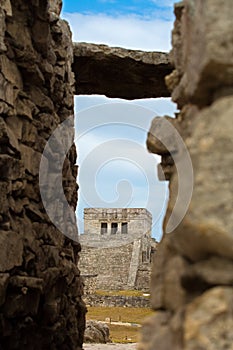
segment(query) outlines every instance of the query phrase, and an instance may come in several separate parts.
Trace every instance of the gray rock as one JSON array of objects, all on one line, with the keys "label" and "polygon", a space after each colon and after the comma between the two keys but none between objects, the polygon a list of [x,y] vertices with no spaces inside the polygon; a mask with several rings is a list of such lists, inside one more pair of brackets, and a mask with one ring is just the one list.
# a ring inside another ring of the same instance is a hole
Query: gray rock
[{"label": "gray rock", "polygon": [[109,328],[105,323],[89,320],[91,321],[87,321],[85,333],[84,337],[84,341],[88,343],[106,343],[110,342],[109,335]]}]

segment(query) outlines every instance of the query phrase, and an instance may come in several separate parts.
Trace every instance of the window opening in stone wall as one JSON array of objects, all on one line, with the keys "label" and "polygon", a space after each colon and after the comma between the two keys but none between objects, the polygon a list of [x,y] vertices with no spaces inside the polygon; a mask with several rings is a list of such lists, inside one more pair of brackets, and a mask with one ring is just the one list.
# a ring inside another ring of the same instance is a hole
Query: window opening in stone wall
[{"label": "window opening in stone wall", "polygon": [[146,251],[143,251],[142,254],[142,262],[146,262],[147,260],[147,255]]},{"label": "window opening in stone wall", "polygon": [[150,260],[150,251],[151,253],[149,246],[147,249],[147,260]]},{"label": "window opening in stone wall", "polygon": [[128,223],[127,222],[123,222],[121,225],[121,233],[123,234],[127,234],[128,232]]},{"label": "window opening in stone wall", "polygon": [[107,232],[107,225],[108,227],[107,223],[101,223],[101,234],[106,234]]},{"label": "window opening in stone wall", "polygon": [[111,234],[116,234],[118,229],[118,223],[111,223]]}]

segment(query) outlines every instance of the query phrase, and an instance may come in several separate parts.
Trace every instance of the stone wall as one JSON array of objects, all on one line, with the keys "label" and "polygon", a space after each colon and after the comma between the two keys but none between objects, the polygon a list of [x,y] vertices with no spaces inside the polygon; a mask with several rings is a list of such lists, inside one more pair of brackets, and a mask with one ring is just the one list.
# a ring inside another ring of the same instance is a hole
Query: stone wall
[{"label": "stone wall", "polygon": [[[121,241],[109,241],[107,247],[102,248],[100,244],[105,245],[105,240],[98,241],[98,246],[93,247],[88,245],[88,235],[80,235],[80,241],[82,245],[82,249],[80,256],[79,266],[83,276],[87,284],[87,292],[89,289],[88,275],[91,281],[91,276],[97,275],[94,278],[94,282],[96,289],[111,290],[127,290],[136,289],[148,291],[149,289],[151,270],[151,251],[157,243],[147,236],[137,240],[131,240],[131,242],[125,243]],[[115,247],[114,244],[118,243]]]},{"label": "stone wall", "polygon": [[80,268],[83,275],[93,274],[97,274],[96,289],[113,290],[119,290],[127,288],[128,282],[128,276],[133,247],[133,243],[117,248],[95,248],[89,247],[82,245],[82,251],[80,257]]},{"label": "stone wall", "polygon": [[131,307],[146,308],[150,308],[151,304],[150,299],[142,296],[103,296],[97,295],[91,294],[93,295],[88,295],[84,297],[84,300],[87,306],[88,306],[94,307],[92,306],[100,307],[98,306],[105,307]]},{"label": "stone wall", "polygon": [[[152,218],[151,213],[143,208],[127,208],[123,209],[119,208],[85,208],[84,211],[84,235],[88,234],[96,236],[103,234],[108,236],[112,234],[111,226],[112,222],[117,224],[117,230],[116,235],[120,234],[124,235],[128,234],[135,235],[135,237],[139,237],[146,233],[151,234]],[[101,224],[104,223],[107,225],[107,231],[103,233],[101,229]],[[122,232],[122,223],[127,223],[127,233]],[[108,240],[112,240],[112,236],[107,238]]]},{"label": "stone wall", "polygon": [[[171,57],[176,68],[166,80],[172,94],[172,100],[178,104],[180,112],[172,122],[180,132],[190,153],[194,174],[194,189],[188,212],[178,227],[172,233],[164,235],[154,260],[151,289],[153,309],[157,311],[154,317],[145,323],[140,350],[158,349],[193,350],[201,349],[209,350],[232,349],[233,339],[232,329],[233,325],[233,313],[232,309],[233,295],[233,224],[232,207],[233,189],[232,184],[233,150],[233,125],[232,121],[233,107],[233,34],[232,27],[233,9],[231,1],[219,0],[186,0],[175,7],[176,19],[172,37],[173,47]],[[162,156],[161,166],[170,182],[170,197],[164,224],[165,228],[175,204],[179,183],[176,167],[172,165],[172,154],[159,143],[161,121],[156,118],[153,122],[148,138],[148,146],[149,150]],[[169,142],[170,146],[175,144],[174,137]],[[175,148],[174,153],[179,154],[180,148]]]},{"label": "stone wall", "polygon": [[[148,290],[151,271],[151,257],[152,251],[156,245],[155,240],[151,238],[151,232],[152,216],[145,208],[107,208],[86,208],[84,211],[84,234],[79,235],[79,239],[82,245],[82,251],[80,255],[80,268],[83,276],[97,275],[96,280],[96,289],[113,290],[136,289]],[[127,223],[127,231],[122,232],[121,227],[122,223]],[[113,235],[111,227],[112,223],[117,224],[117,228]],[[103,222],[105,225],[104,233],[101,228]],[[85,279],[89,285],[87,278]]]},{"label": "stone wall", "polygon": [[[2,0],[0,11],[0,186],[1,195],[0,204],[0,348],[5,350],[16,349],[81,349],[83,340],[85,307],[81,299],[83,286],[77,264],[80,245],[64,237],[53,225],[45,213],[40,197],[38,173],[41,155],[48,139],[52,132],[60,123],[73,114],[73,88],[74,80],[71,68],[73,57],[73,50],[70,31],[67,23],[59,19],[62,1],[30,0]],[[63,185],[68,202],[75,208],[77,199],[76,170],[75,163],[76,155],[75,146],[68,153],[63,171]],[[55,148],[50,151],[56,155]]]}]

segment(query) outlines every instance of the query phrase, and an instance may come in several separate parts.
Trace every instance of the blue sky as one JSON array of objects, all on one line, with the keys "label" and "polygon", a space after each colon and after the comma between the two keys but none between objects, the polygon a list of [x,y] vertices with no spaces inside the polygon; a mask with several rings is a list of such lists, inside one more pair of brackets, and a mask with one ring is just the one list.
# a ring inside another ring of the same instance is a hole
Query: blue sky
[{"label": "blue sky", "polygon": [[[83,207],[146,207],[153,214],[153,235],[158,241],[162,234],[162,223],[167,201],[168,194],[167,183],[157,181],[157,165],[160,161],[160,157],[149,154],[146,149],[146,137],[153,117],[167,115],[173,116],[176,109],[175,105],[168,99],[155,99],[131,101],[132,102],[116,99],[110,99],[103,96],[76,96],[75,103],[76,142],[78,150],[78,159],[79,171],[78,182],[80,186],[79,192],[78,217],[79,232],[83,233]],[[173,8],[171,0],[160,1],[156,0],[147,1],[137,0],[126,1],[104,0],[93,1],[75,0],[64,0],[62,16],[70,23],[73,35],[73,41],[100,43],[115,46],[151,51],[161,51],[168,52],[171,47],[171,31],[173,24]]]},{"label": "blue sky", "polygon": [[104,14],[117,16],[124,15],[128,15],[141,16],[148,19],[154,17],[159,17],[167,20],[171,20],[173,16],[171,9],[172,7],[172,1],[168,0],[163,1],[161,0],[151,0],[147,1],[141,0],[132,0],[128,1],[122,0],[99,0],[95,1],[91,0],[64,0],[63,11],[72,13],[77,12],[84,14],[97,14],[104,13]]}]

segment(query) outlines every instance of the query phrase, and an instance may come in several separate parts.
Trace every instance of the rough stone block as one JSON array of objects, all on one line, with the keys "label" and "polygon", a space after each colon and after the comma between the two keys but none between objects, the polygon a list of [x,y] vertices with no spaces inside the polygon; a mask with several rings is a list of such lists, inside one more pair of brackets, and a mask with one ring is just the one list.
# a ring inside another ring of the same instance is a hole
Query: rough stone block
[{"label": "rough stone block", "polygon": [[23,261],[23,248],[22,237],[18,234],[14,232],[10,231],[1,231],[0,234],[0,252],[1,250],[0,259],[0,272],[5,272],[10,270],[14,268],[14,267],[21,266]]},{"label": "rough stone block", "polygon": [[40,162],[41,158],[41,154],[40,153],[35,151],[30,147],[23,145],[21,145],[20,148],[22,156],[22,161],[26,170],[31,174],[35,176],[38,175],[39,171]]},{"label": "rough stone block", "polygon": [[204,1],[200,0],[185,0],[183,13],[179,23],[176,25],[176,29],[173,35],[173,56],[175,59],[175,64],[181,78],[179,85],[175,89],[172,94],[173,100],[182,105],[191,101],[201,106],[205,105],[215,99],[215,95],[221,93],[221,90],[226,91],[222,94],[227,94],[232,93],[233,75],[233,37],[232,26],[233,8],[230,1],[220,0],[208,0]]},{"label": "rough stone block", "polygon": [[5,301],[5,297],[7,288],[10,275],[7,273],[0,273],[0,306],[2,306],[2,305]]},{"label": "rough stone block", "polygon": [[13,86],[18,88],[19,89],[23,89],[23,84],[21,75],[19,70],[16,64],[12,61],[7,58],[7,56],[3,55],[1,56],[0,57],[0,68],[2,73],[7,81],[9,81]]},{"label": "rough stone block", "polygon": [[[173,240],[174,245],[179,252],[183,255],[194,261],[200,259],[206,258],[209,254],[213,254],[232,259],[233,253],[233,219],[232,204],[233,192],[231,171],[233,164],[233,155],[232,151],[233,147],[233,126],[232,122],[233,106],[233,97],[226,97],[218,100],[210,107],[202,110],[191,119],[190,128],[192,128],[192,138],[188,138],[186,142],[190,153],[194,169],[194,186],[191,201],[188,212],[183,220],[176,230]],[[170,187],[170,199],[165,222],[166,223],[174,206],[178,184],[176,174],[171,178]],[[185,117],[190,119],[193,115],[188,115]]]},{"label": "rough stone block", "polygon": [[105,45],[99,45],[84,43],[74,43],[74,60],[73,69],[76,76],[76,94],[102,94],[109,97],[131,99],[158,97],[168,97],[170,94],[166,87],[164,79],[167,74],[171,73],[172,69],[168,54],[159,52],[148,52],[109,47]]},{"label": "rough stone block", "polygon": [[233,325],[232,311],[233,289],[231,288],[216,287],[216,288],[211,289],[189,304],[186,310],[184,325],[184,350],[190,350],[203,349],[207,350],[232,349],[233,339],[233,335],[232,331]]},{"label": "rough stone block", "polygon": [[151,317],[146,319],[142,327],[140,343],[139,342],[138,350],[150,350],[154,349],[165,350],[172,349],[176,350],[180,350],[182,345],[182,339],[180,336],[182,326],[181,324],[181,320],[179,320],[179,324],[175,325],[177,326],[175,331],[170,327],[170,323],[172,319],[171,313],[164,311],[158,311],[155,315]]},{"label": "rough stone block", "polygon": [[172,243],[171,238],[172,234],[168,234],[170,235],[165,236],[158,246],[158,250],[155,255],[153,264],[151,280],[151,300],[152,308],[155,310],[161,309],[176,310],[184,304],[185,304],[187,296],[185,290],[181,284],[181,280],[184,273],[187,272],[188,267],[188,263],[182,257],[178,255]]},{"label": "rough stone block", "polygon": [[4,179],[11,180],[16,180],[22,178],[23,174],[24,174],[23,169],[23,165],[21,161],[7,155],[0,155],[0,178],[4,180]]}]

